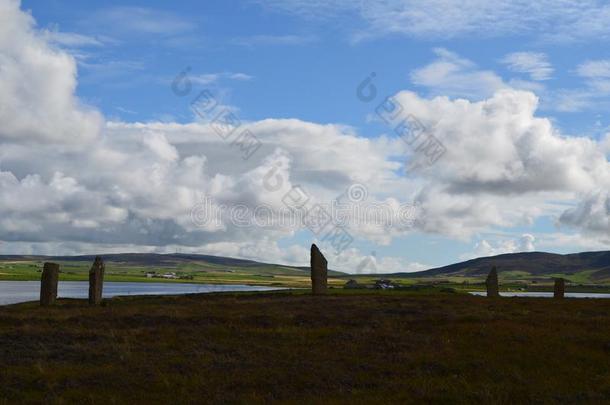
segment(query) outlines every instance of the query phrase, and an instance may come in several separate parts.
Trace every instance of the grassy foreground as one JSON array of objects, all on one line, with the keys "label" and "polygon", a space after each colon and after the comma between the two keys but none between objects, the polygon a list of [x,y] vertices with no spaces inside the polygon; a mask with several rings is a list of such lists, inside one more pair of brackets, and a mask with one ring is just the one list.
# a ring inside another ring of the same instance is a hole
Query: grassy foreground
[{"label": "grassy foreground", "polygon": [[421,294],[398,292],[336,292],[320,299],[298,292],[115,298],[102,307],[89,309],[82,300],[62,300],[57,308],[42,309],[31,303],[0,308],[0,403],[46,402],[67,403],[259,403],[271,401],[290,403],[444,402],[463,403],[585,402],[598,403],[610,400],[610,300],[490,299],[454,294]]}]

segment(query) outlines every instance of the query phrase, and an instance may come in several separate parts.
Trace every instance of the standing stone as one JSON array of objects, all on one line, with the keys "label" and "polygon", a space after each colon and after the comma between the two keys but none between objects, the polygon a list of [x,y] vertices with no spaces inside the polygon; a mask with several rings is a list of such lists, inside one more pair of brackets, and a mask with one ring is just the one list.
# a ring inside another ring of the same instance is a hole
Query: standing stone
[{"label": "standing stone", "polygon": [[57,298],[59,271],[60,266],[58,264],[46,262],[43,267],[42,277],[41,278],[40,301],[40,306],[49,306],[54,305]]},{"label": "standing stone", "polygon": [[563,299],[565,294],[565,280],[562,278],[557,278],[556,280],[555,278],[554,291],[554,298],[561,299]]},{"label": "standing stone", "polygon": [[487,293],[487,297],[499,297],[499,287],[497,271],[495,266],[494,266],[487,277],[486,282]]},{"label": "standing stone", "polygon": [[312,291],[313,295],[321,295],[326,293],[327,287],[327,261],[321,252],[315,244],[312,244],[311,249],[311,259],[310,263],[311,269]]},{"label": "standing stone", "polygon": [[104,263],[101,257],[96,257],[93,265],[89,273],[89,305],[98,305],[102,302],[103,281],[105,269]]}]

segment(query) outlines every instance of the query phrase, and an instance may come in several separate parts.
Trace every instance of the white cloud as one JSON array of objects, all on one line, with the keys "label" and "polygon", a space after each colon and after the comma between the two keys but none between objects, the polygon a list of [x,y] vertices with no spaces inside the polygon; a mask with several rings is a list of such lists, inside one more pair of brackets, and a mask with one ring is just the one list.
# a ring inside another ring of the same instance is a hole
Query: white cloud
[{"label": "white cloud", "polygon": [[603,237],[607,242],[610,235],[610,196],[606,190],[596,190],[585,194],[581,199],[576,206],[565,211],[559,218],[559,223],[564,226],[571,227],[581,230],[585,235]]},{"label": "white cloud", "polygon": [[610,60],[590,60],[585,62],[584,62],[577,67],[577,72],[579,76],[587,78],[591,78],[595,79],[602,78],[610,78]]},{"label": "white cloud", "polygon": [[516,239],[507,239],[505,238],[493,241],[490,241],[483,239],[476,243],[473,252],[466,254],[460,256],[460,259],[465,260],[482,257],[494,256],[502,254],[524,252],[531,252],[536,250],[534,245],[536,238],[530,234],[524,234]]},{"label": "white cloud", "polygon": [[537,235],[536,239],[537,245],[541,251],[549,249],[557,251],[558,250],[564,253],[576,253],[586,251],[594,251],[607,250],[610,243],[610,238],[607,236],[586,232],[566,232],[566,229],[561,229],[560,231],[540,234]]},{"label": "white cloud", "polygon": [[543,53],[533,52],[516,52],[506,55],[502,60],[502,62],[507,65],[509,69],[515,72],[529,74],[532,80],[536,80],[537,81],[550,79],[553,72],[552,65],[549,63],[547,55]]},{"label": "white cloud", "polygon": [[77,143],[90,140],[97,136],[101,122],[99,114],[84,107],[74,95],[76,84],[76,63],[70,55],[50,47],[44,36],[36,30],[33,18],[19,10],[19,2],[14,0],[2,0],[0,4],[0,78],[0,123],[0,140],[14,140],[23,141],[44,140],[68,143]]},{"label": "white cloud", "polygon": [[610,95],[610,60],[591,60],[580,64],[577,68],[577,74],[585,79],[589,89],[588,91],[590,99],[598,99]]},{"label": "white cloud", "polygon": [[421,173],[428,181],[417,197],[426,213],[420,227],[424,230],[457,236],[469,235],[478,230],[486,229],[490,226],[509,227],[529,222],[528,218],[535,218],[542,214],[560,214],[562,209],[551,202],[577,198],[578,194],[610,183],[610,172],[607,160],[596,141],[585,138],[571,138],[562,136],[549,119],[535,117],[538,101],[532,93],[512,90],[502,90],[489,99],[478,102],[442,97],[423,99],[411,92],[402,92],[395,96],[407,113],[414,114],[433,135],[443,143],[447,150],[446,154],[430,168]]},{"label": "white cloud", "polygon": [[169,143],[166,137],[162,133],[148,132],[143,133],[143,143],[148,147],[160,158],[167,161],[173,162],[177,160],[179,156],[177,151],[175,147]]},{"label": "white cloud", "polygon": [[594,106],[594,101],[595,95],[588,89],[560,89],[553,92],[547,100],[549,107],[556,111],[563,112],[579,112],[590,108]]},{"label": "white cloud", "polygon": [[437,97],[430,100],[423,99],[411,92],[401,92],[395,97],[406,109],[413,112],[446,145],[448,155],[438,167],[433,167],[436,178],[453,183],[452,189],[470,193],[481,191],[505,194],[533,192],[589,189],[608,180],[608,163],[595,141],[585,138],[570,138],[561,136],[550,120],[534,116],[538,106],[538,98],[530,92],[503,89],[487,100],[474,102]]},{"label": "white cloud", "polygon": [[93,46],[97,47],[105,45],[102,39],[91,36],[69,32],[61,32],[56,29],[51,30],[43,31],[43,34],[49,42],[68,48],[89,47]]},{"label": "white cloud", "polygon": [[542,109],[546,111],[577,112],[588,109],[597,108],[603,109],[606,105],[602,99],[605,95],[610,94],[610,81],[599,78],[588,80],[585,88],[567,89],[547,89],[544,83],[544,79],[549,78],[553,68],[545,60],[545,55],[525,52],[513,53],[506,56],[501,62],[509,64],[509,70],[518,73],[525,73],[529,75],[528,79],[510,78],[505,80],[494,71],[482,68],[472,61],[444,48],[435,48],[436,59],[430,63],[412,71],[410,77],[413,84],[426,88],[428,95],[440,95],[464,98],[476,101],[492,97],[497,91],[509,89],[525,90],[540,96]]},{"label": "white cloud", "polygon": [[582,63],[577,66],[575,72],[584,82],[580,87],[574,88],[561,88],[549,92],[546,98],[546,106],[553,110],[561,112],[578,112],[589,110],[606,111],[610,105],[608,98],[610,94],[610,60],[590,60]]},{"label": "white cloud", "polygon": [[[283,208],[282,196],[294,185],[303,186],[316,201],[328,202],[343,194],[349,186],[357,182],[368,186],[369,201],[397,205],[417,199],[422,208],[415,230],[464,238],[497,227],[515,227],[544,215],[561,215],[567,202],[574,203],[580,196],[609,186],[608,162],[599,144],[587,138],[564,138],[548,119],[536,116],[538,101],[533,93],[511,89],[492,73],[478,70],[472,63],[444,50],[437,50],[439,59],[433,67],[413,73],[420,84],[438,89],[452,85],[451,80],[462,80],[469,85],[481,79],[485,84],[476,91],[483,100],[476,102],[446,97],[424,98],[412,92],[400,92],[395,98],[447,147],[447,153],[435,165],[411,176],[401,176],[402,163],[396,158],[410,152],[404,141],[389,136],[361,137],[351,128],[339,125],[325,125],[293,119],[269,119],[243,123],[239,130],[249,129],[263,145],[254,157],[244,160],[239,149],[219,136],[213,123],[142,123],[104,122],[98,112],[85,110],[74,95],[76,84],[76,62],[64,51],[53,48],[34,28],[32,17],[19,11],[17,1],[0,0],[0,88],[0,123],[0,239],[9,243],[71,245],[166,249],[170,246],[268,260],[291,261],[304,253],[303,247],[279,249],[276,241],[295,237],[295,227],[272,224],[268,227],[241,227],[223,217],[219,226],[198,227],[192,220],[192,209],[206,196],[230,208],[240,204],[251,209],[264,204],[275,212]],[[351,234],[382,244],[414,230],[366,222],[348,226]],[[601,202],[583,215],[566,211],[562,221],[586,229],[592,221],[578,219],[597,216]],[[413,269],[425,266],[400,259],[382,258],[378,263],[385,269]],[[275,166],[282,182],[273,193],[265,188],[264,178]],[[351,250],[344,266],[348,269],[367,256]]]},{"label": "white cloud", "polygon": [[116,86],[121,83],[124,85],[132,85],[134,82],[134,75],[137,74],[137,78],[141,78],[146,77],[146,67],[143,62],[136,60],[101,60],[90,62],[87,58],[79,59],[79,67],[84,74],[80,80],[84,83],[102,83],[106,86]]},{"label": "white cloud", "polygon": [[610,28],[607,23],[610,12],[610,5],[602,1],[592,0],[579,1],[575,0],[541,0],[534,2],[523,0],[499,0],[495,1],[479,0],[470,1],[450,0],[432,0],[423,2],[415,0],[352,1],[347,0],[266,0],[260,2],[263,7],[308,18],[325,19],[357,15],[365,23],[351,35],[357,40],[386,35],[404,35],[429,39],[464,37],[468,36],[487,37],[509,36],[514,37],[533,36],[546,41],[577,41],[589,39],[606,39],[610,37]]},{"label": "white cloud", "polygon": [[432,95],[444,95],[458,97],[463,97],[473,100],[478,100],[489,97],[498,91],[504,89],[517,89],[535,92],[545,92],[545,86],[538,82],[519,79],[512,79],[506,82],[497,74],[493,71],[479,68],[474,62],[444,48],[437,48],[433,50],[437,57],[435,61],[411,72],[411,80],[414,84],[428,88]]},{"label": "white cloud", "polygon": [[[316,241],[316,243],[321,249],[324,254],[332,259],[328,267],[333,270],[337,270],[352,274],[368,274],[373,275],[377,274],[400,273],[422,271],[431,268],[432,266],[416,262],[412,262],[405,258],[400,257],[386,256],[380,257],[376,252],[372,252],[368,255],[355,248],[350,248],[345,250],[339,255],[332,255],[333,249],[325,244],[321,244]],[[307,265],[306,262],[301,265]]]},{"label": "white cloud", "polygon": [[472,1],[468,2],[444,0],[435,0],[424,3],[408,0],[390,0],[379,2],[361,2],[360,13],[373,29],[382,34],[404,34],[413,36],[432,37],[449,37],[465,35],[475,33],[482,33],[488,36],[507,34],[514,34],[521,30],[527,30],[527,19],[522,18],[529,10],[534,8],[526,2],[516,1],[498,1],[494,2],[482,1]]},{"label": "white cloud", "polygon": [[414,70],[411,74],[411,80],[414,84],[430,88],[434,94],[443,94],[451,96],[458,96],[472,98],[483,98],[491,95],[498,90],[504,88],[508,87],[498,75],[491,71],[485,70],[479,70],[477,66],[469,60],[465,59],[454,53],[442,48],[437,48],[434,51],[437,56],[437,60],[421,68]]},{"label": "white cloud", "polygon": [[222,80],[248,81],[253,79],[252,76],[245,73],[237,72],[238,73],[228,72],[216,72],[218,73],[213,73],[197,74],[189,75],[189,78],[193,84],[198,84],[204,86],[216,83]]},{"label": "white cloud", "polygon": [[124,6],[115,6],[102,9],[94,13],[86,22],[87,27],[98,27],[104,29],[108,32],[127,34],[168,35],[174,35],[181,34],[192,31],[196,29],[196,24],[189,19],[169,11],[146,7]]}]

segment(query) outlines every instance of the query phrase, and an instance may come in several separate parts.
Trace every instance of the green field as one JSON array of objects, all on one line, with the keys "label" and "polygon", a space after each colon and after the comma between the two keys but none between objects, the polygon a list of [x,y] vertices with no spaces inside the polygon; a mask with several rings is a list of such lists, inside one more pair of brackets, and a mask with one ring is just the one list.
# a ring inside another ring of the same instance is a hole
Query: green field
[{"label": "green field", "polygon": [[[309,287],[310,280],[308,272],[303,271],[297,272],[289,268],[267,267],[258,267],[254,270],[239,268],[228,268],[211,264],[183,264],[173,267],[165,267],[124,265],[113,263],[106,263],[106,272],[105,281],[124,282],[174,282],[224,284],[238,284],[269,285],[296,287]],[[42,261],[27,261],[9,262],[0,262],[0,280],[24,281],[41,279]],[[60,281],[83,281],[88,280],[88,273],[91,266],[90,262],[74,262],[57,262],[61,265]],[[176,273],[177,279],[147,278],[146,273],[155,272],[162,274],[172,272]],[[330,279],[331,285],[343,283]]]},{"label": "green field", "polygon": [[422,293],[399,291],[356,291],[336,290],[327,296],[317,297],[295,292],[193,295],[174,297],[136,297],[108,299],[102,307],[91,308],[80,300],[60,300],[58,307],[40,308],[35,302],[0,308],[0,403],[92,403],[251,403],[355,404],[364,403],[473,403],[504,404],[527,403],[608,403],[610,399],[610,300],[490,299],[459,294]]},{"label": "green field", "polygon": [[[202,260],[168,260],[160,264],[152,262],[147,264],[113,261],[107,261],[105,281],[124,282],[168,282],[222,284],[242,284],[299,288],[310,288],[310,277],[308,269],[257,263],[253,265],[229,265],[213,263]],[[329,276],[329,287],[342,288],[348,280],[353,279],[365,286],[372,287],[379,278],[389,279],[398,287],[415,289],[434,288],[449,288],[459,291],[475,291],[484,290],[484,277],[457,275],[452,276],[414,277],[405,274],[397,275],[376,274],[372,275],[354,275],[332,272]],[[606,280],[594,280],[590,277],[593,272],[585,270],[574,274],[553,273],[541,276],[524,271],[515,271],[499,272],[501,289],[505,291],[551,291],[555,277],[566,278],[568,291],[610,292],[610,283]],[[29,280],[40,280],[43,259],[22,260],[0,260],[0,280],[24,281]],[[60,281],[87,281],[91,261],[66,260],[57,262],[61,265]],[[175,273],[177,279],[148,278],[146,274],[153,271],[158,274]]]},{"label": "green field", "polygon": [[[516,272],[499,272],[500,290],[505,291],[528,291],[532,292],[553,290],[555,278],[566,278],[566,290],[570,292],[610,292],[610,282],[606,281],[594,280],[589,277],[592,272],[586,271],[574,274],[555,273],[548,275],[541,276],[522,271]],[[457,275],[451,276],[415,277],[378,274],[376,275],[350,275],[342,278],[347,279],[354,279],[363,284],[368,285],[374,284],[375,280],[382,278],[391,280],[395,284],[404,288],[420,289],[428,287],[437,289],[448,288],[464,292],[485,290],[485,277],[463,276]]]}]

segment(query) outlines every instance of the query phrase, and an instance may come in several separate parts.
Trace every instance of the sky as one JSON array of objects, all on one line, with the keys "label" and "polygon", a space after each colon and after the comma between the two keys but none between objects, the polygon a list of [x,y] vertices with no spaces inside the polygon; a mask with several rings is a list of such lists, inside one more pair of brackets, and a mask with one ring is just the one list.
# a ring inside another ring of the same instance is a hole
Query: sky
[{"label": "sky", "polygon": [[608,249],[610,238],[609,164],[610,48],[610,6],[601,1],[543,0],[534,3],[523,1],[300,0],[75,2],[64,0],[0,0],[0,254],[94,254],[119,252],[200,253],[295,265],[308,265],[310,243],[318,243],[332,268],[354,273],[416,271],[482,256],[525,251],[566,253]]}]

